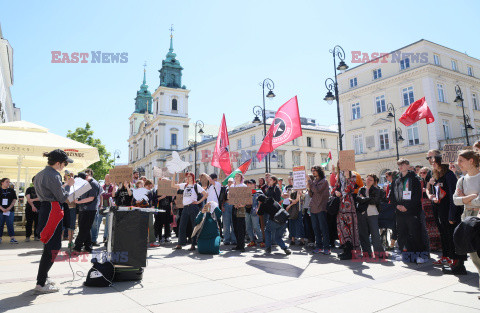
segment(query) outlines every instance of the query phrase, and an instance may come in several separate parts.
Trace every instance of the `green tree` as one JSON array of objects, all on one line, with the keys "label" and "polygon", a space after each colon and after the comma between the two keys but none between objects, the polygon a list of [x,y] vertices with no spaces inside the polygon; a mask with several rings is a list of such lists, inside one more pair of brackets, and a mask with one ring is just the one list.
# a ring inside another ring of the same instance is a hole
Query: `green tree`
[{"label": "green tree", "polygon": [[95,180],[99,180],[104,179],[105,176],[114,165],[114,159],[109,157],[112,155],[107,151],[105,147],[101,142],[101,140],[93,137],[94,133],[89,123],[86,123],[86,126],[83,128],[79,127],[73,132],[70,130],[68,130],[67,137],[71,139],[88,145],[97,148],[99,153],[100,161],[93,164],[89,167],[93,170]]}]

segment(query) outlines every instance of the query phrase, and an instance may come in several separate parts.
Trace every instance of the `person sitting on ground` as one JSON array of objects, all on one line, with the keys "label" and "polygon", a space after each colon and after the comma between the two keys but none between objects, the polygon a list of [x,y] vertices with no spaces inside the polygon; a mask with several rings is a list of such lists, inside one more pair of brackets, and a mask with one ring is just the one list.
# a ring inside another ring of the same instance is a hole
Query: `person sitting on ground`
[{"label": "person sitting on ground", "polygon": [[210,201],[203,207],[201,211],[197,216],[195,220],[195,225],[199,225],[203,222],[203,226],[201,226],[201,229],[198,234],[197,244],[199,254],[220,254],[220,245],[221,239],[217,221],[221,218],[222,214],[221,210],[218,208],[218,204],[214,201]]}]

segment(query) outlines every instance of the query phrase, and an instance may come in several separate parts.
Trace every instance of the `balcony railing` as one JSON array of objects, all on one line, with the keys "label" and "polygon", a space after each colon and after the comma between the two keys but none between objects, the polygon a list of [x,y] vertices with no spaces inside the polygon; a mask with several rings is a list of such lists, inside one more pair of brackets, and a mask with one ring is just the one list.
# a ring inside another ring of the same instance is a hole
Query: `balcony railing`
[{"label": "balcony railing", "polygon": [[[440,151],[441,150],[442,150],[445,144],[462,143],[465,145],[466,145],[466,138],[464,135],[463,137],[459,137],[442,140],[439,140],[438,142]],[[473,145],[476,141],[480,140],[480,134],[472,135],[469,134],[469,139],[470,145]]]}]

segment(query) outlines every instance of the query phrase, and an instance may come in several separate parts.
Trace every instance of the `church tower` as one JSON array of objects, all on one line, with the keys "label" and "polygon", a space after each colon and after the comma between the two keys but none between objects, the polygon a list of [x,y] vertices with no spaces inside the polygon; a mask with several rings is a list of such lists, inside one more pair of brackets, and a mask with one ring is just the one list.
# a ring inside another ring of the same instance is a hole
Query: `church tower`
[{"label": "church tower", "polygon": [[170,47],[160,69],[160,83],[152,95],[148,90],[144,71],[144,79],[135,99],[135,110],[130,119],[129,156],[129,164],[149,177],[153,177],[153,166],[165,167],[166,158],[174,152],[187,148],[189,123],[188,110],[188,96],[190,91],[182,84],[182,67],[174,52],[173,45],[173,28],[171,28]]}]

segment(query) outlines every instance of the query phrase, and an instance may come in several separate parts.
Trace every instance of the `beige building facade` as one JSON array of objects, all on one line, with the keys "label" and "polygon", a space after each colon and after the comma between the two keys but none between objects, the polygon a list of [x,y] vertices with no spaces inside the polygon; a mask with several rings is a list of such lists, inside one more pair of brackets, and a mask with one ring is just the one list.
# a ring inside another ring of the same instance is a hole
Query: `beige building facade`
[{"label": "beige building facade", "polygon": [[[398,145],[400,157],[409,159],[412,165],[429,165],[425,157],[428,150],[443,148],[444,143],[466,142],[464,122],[462,107],[453,102],[456,97],[455,86],[459,85],[463,93],[465,113],[473,130],[469,130],[470,145],[480,138],[480,60],[438,44],[423,39],[379,58],[352,68],[338,76],[341,112],[344,149],[355,149],[357,171],[361,174],[375,173],[384,179],[385,172],[396,168],[396,144],[394,120],[387,117],[389,102],[395,107],[397,127],[399,131]],[[424,97],[435,118],[435,122],[428,125],[422,120],[408,127],[397,121],[410,104]]]},{"label": "beige building facade", "polygon": [[[319,165],[326,161],[330,150],[332,154],[333,160],[337,160],[337,149],[338,133],[333,129],[328,127],[313,125],[302,125],[302,136],[276,149],[271,155],[271,172],[272,174],[285,179],[292,174],[293,167],[305,165],[308,170],[315,165]],[[230,152],[232,170],[234,170],[244,162],[253,157],[252,162],[248,171],[245,175],[247,179],[257,179],[265,175],[265,160],[259,163],[255,156],[262,143],[264,131],[263,124],[247,123],[235,128],[229,132]],[[216,137],[213,137],[198,143],[197,148],[197,174],[204,173],[215,173],[219,174],[220,169],[211,166],[211,157],[213,153],[216,142]],[[186,148],[178,152],[183,160],[192,164],[187,170],[194,171],[194,165],[195,157],[193,149]],[[273,119],[267,119],[267,130]],[[327,170],[331,169],[330,164]]]}]

